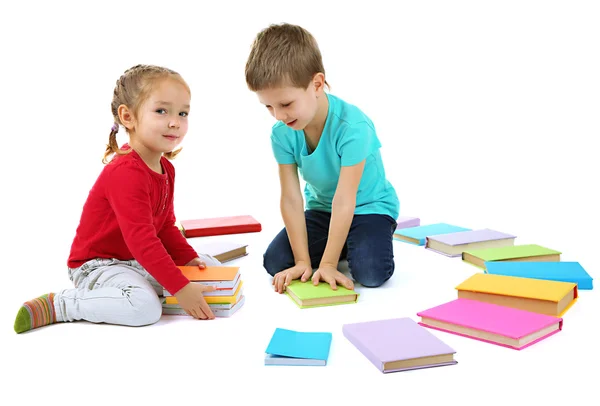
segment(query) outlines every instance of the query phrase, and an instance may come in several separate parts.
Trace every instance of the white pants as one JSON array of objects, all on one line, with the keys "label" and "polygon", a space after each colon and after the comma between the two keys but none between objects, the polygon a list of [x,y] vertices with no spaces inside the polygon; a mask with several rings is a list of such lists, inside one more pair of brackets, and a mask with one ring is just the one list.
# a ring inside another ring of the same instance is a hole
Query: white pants
[{"label": "white pants", "polygon": [[[142,326],[156,323],[162,315],[162,306],[159,296],[163,296],[163,287],[135,260],[124,261],[113,259],[94,259],[85,263],[79,268],[69,269],[69,276],[75,287],[74,289],[66,289],[55,294],[54,301],[57,321],[69,321],[84,320],[95,323],[105,323],[130,326]],[[221,263],[211,256],[199,254],[199,258],[209,265],[220,265]]]}]

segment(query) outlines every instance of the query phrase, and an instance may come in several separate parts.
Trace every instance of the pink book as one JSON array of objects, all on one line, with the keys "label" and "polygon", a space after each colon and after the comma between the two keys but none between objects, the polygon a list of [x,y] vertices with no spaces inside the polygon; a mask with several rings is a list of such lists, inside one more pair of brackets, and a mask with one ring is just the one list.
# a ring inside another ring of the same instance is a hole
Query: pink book
[{"label": "pink book", "polygon": [[419,325],[510,348],[520,350],[532,345],[562,330],[563,319],[556,317],[468,299],[457,299],[418,313],[421,318]]}]

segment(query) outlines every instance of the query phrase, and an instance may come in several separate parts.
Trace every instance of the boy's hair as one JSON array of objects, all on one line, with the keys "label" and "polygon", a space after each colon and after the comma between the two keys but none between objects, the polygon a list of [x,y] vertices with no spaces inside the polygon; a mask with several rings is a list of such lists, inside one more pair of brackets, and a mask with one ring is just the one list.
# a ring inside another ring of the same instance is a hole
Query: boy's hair
[{"label": "boy's hair", "polygon": [[[283,86],[292,86],[306,89],[315,75],[321,73],[325,74],[321,53],[316,40],[309,32],[300,26],[284,23],[279,25],[273,24],[258,33],[252,45],[245,69],[246,83],[251,91],[256,91]],[[325,86],[329,86],[325,80]]]},{"label": "boy's hair", "polygon": [[[141,106],[147,99],[150,95],[155,85],[166,78],[171,78],[180,82],[187,90],[191,94],[189,87],[180,75],[176,72],[170,69],[163,67],[151,65],[142,65],[141,64],[132,67],[125,71],[117,81],[114,89],[111,107],[114,123],[109,136],[109,141],[102,162],[106,164],[109,162],[109,157],[114,154],[121,155],[129,153],[130,149],[126,150],[120,149],[117,143],[116,136],[121,123],[118,114],[118,109],[120,105],[125,105],[130,109],[135,117],[137,117]],[[181,150],[181,148],[175,151],[171,151],[163,154],[167,159],[173,159]]]}]

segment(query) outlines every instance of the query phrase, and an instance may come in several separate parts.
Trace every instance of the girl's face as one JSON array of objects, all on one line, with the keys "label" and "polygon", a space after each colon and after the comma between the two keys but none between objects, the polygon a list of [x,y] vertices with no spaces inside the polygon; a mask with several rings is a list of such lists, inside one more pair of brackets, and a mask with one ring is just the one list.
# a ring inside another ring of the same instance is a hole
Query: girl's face
[{"label": "girl's face", "polygon": [[134,122],[134,129],[130,133],[130,146],[146,156],[160,158],[163,153],[173,151],[182,141],[188,130],[188,116],[190,108],[190,95],[186,87],[176,79],[168,78],[155,85],[147,100],[140,107]]}]

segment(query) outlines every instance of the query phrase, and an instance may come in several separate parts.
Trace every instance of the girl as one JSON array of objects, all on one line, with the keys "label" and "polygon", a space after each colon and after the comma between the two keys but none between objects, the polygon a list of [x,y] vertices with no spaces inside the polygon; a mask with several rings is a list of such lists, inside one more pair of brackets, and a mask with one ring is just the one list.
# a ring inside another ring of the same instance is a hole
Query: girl
[{"label": "girl", "polygon": [[[275,290],[281,293],[292,280],[300,278],[304,281],[311,277],[313,268],[318,268],[311,279],[315,285],[321,280],[329,283],[334,290],[338,283],[349,289],[353,289],[353,282],[336,268],[340,259],[347,259],[351,274],[354,280],[366,287],[378,287],[390,278],[394,272],[393,235],[399,210],[399,201],[394,188],[387,179],[379,150],[381,146],[372,121],[358,108],[324,91],[326,83],[321,53],[313,36],[303,28],[290,24],[272,25],[259,33],[254,41],[246,66],[246,79],[248,86],[278,121],[272,128],[271,143],[275,158],[278,163],[281,188],[281,211],[285,227],[273,240],[264,255],[264,266],[273,279]],[[299,186],[298,169],[306,182],[304,193],[306,201],[306,212],[303,206],[303,197]]]},{"label": "girl", "polygon": [[[69,276],[75,288],[47,294],[27,302],[19,309],[14,325],[15,332],[19,333],[52,323],[81,320],[130,326],[141,326],[156,323],[162,315],[161,297],[164,288],[175,296],[187,313],[197,319],[214,319],[213,315],[202,294],[215,288],[189,282],[176,265],[220,265],[214,258],[197,254],[176,227],[173,206],[174,179],[175,173],[173,165],[169,162],[180,150],[174,151],[186,135],[191,94],[188,85],[178,73],[162,67],[143,65],[137,65],[126,71],[116,83],[111,106],[114,122],[103,161],[106,165],[91,190],[85,203],[67,263]],[[116,139],[120,124],[127,130],[130,142],[119,149]]]}]

